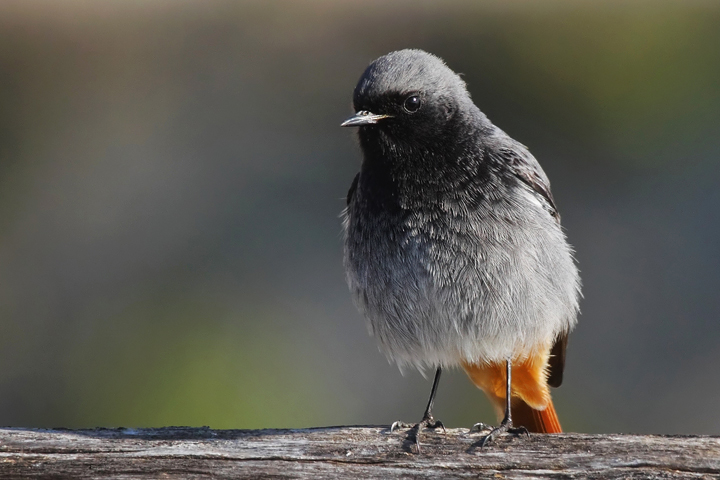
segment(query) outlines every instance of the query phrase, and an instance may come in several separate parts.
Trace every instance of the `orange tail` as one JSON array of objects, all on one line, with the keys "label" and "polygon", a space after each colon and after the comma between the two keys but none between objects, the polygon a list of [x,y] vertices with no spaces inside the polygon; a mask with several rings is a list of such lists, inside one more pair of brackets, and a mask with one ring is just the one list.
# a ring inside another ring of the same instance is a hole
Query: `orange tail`
[{"label": "orange tail", "polygon": [[529,432],[540,433],[562,433],[562,428],[552,402],[550,402],[544,410],[535,410],[519,398],[514,398],[512,405],[512,412],[513,425],[518,427],[523,425]]},{"label": "orange tail", "polygon": [[[512,414],[513,424],[518,427],[523,426],[531,432],[540,433],[562,433],[562,429],[553,405],[548,387],[546,369],[549,353],[549,347],[547,351],[543,351],[533,356],[513,362],[512,367]],[[474,384],[484,391],[495,408],[498,417],[502,418],[505,408],[506,388],[507,384],[506,369],[504,362],[492,363],[462,364],[464,369]]]}]

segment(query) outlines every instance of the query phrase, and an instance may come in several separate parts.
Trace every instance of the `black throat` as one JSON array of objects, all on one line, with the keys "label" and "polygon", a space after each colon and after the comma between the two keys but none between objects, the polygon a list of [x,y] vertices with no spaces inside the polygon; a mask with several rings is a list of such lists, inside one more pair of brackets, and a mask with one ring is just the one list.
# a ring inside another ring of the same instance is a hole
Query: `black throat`
[{"label": "black throat", "polygon": [[367,208],[389,212],[404,210],[432,210],[452,202],[467,200],[477,200],[480,190],[479,186],[485,182],[489,173],[482,142],[482,132],[466,123],[449,122],[443,130],[431,133],[423,132],[419,135],[399,135],[391,129],[383,129],[377,126],[362,128],[359,133],[364,158],[358,186]]}]

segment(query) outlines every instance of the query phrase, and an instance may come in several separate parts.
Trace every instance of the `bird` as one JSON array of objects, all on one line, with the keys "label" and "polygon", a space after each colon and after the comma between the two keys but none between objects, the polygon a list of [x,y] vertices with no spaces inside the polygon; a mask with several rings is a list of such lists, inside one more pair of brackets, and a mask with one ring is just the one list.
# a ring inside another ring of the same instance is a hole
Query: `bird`
[{"label": "bird", "polygon": [[389,52],[369,64],[353,91],[354,114],[340,125],[356,128],[362,157],[360,169],[351,184],[343,212],[344,264],[349,290],[380,350],[401,368],[434,369],[435,375],[430,397],[421,421],[414,425],[396,422],[391,429],[411,427],[408,437],[420,451],[420,431],[445,426],[431,414],[442,370],[459,366],[494,405],[500,424],[494,428],[478,422],[473,429],[488,432],[481,442],[481,448],[504,434],[563,432],[548,389],[562,384],[568,335],[577,322],[582,286],[572,247],[568,244],[547,176],[529,149],[493,124],[472,100],[465,82],[438,57],[417,48]]}]

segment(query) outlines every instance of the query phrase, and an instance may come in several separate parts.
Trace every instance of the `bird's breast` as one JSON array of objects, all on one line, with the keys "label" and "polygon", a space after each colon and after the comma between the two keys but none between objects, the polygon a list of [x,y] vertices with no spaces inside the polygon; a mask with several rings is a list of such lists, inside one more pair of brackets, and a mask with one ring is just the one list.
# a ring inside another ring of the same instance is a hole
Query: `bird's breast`
[{"label": "bird's breast", "polygon": [[370,207],[359,186],[346,214],[345,261],[348,283],[357,304],[366,316],[371,331],[386,352],[400,363],[415,363],[420,359],[447,365],[466,359],[500,360],[532,347],[529,339],[551,340],[558,331],[566,328],[576,306],[574,287],[577,275],[570,252],[559,226],[540,206],[527,199],[518,204],[495,200],[489,195],[472,205],[439,197],[424,203],[421,208],[406,208],[396,202],[388,209],[376,203]]}]

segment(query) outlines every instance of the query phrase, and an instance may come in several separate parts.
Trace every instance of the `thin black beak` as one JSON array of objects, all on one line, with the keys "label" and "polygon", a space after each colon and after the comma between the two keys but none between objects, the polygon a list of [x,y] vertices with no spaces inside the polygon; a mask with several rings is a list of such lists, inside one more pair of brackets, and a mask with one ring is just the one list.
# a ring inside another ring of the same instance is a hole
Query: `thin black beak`
[{"label": "thin black beak", "polygon": [[391,117],[390,115],[380,114],[374,114],[368,111],[358,111],[352,116],[346,120],[342,124],[341,122],[341,127],[351,127],[374,124],[383,119]]}]

